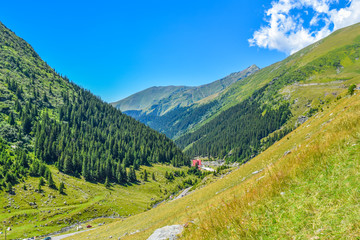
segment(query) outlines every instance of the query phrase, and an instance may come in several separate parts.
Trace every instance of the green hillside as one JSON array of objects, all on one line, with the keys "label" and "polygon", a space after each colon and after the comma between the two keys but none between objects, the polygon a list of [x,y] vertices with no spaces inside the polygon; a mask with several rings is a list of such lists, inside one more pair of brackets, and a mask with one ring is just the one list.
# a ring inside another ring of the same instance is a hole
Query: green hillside
[{"label": "green hillside", "polygon": [[[360,207],[358,185],[359,185],[360,133],[360,95],[357,90],[353,96],[349,95],[347,89],[341,89],[338,99],[332,99],[324,110],[315,114],[303,124],[254,158],[231,173],[181,199],[164,204],[154,209],[85,233],[78,234],[66,239],[105,239],[109,238],[134,239],[146,239],[157,229],[168,225],[181,224],[187,226],[179,239],[359,239],[359,213]],[[360,82],[360,74],[352,80]]]},{"label": "green hillside", "polygon": [[[89,180],[104,182],[106,177],[111,181],[123,183],[130,179],[126,177],[126,168],[137,168],[141,165],[148,165],[159,162],[164,163],[171,163],[176,166],[188,164],[188,160],[181,152],[169,139],[120,112],[85,90],[79,87],[60,76],[44,62],[40,58],[30,46],[1,24],[0,87],[2,94],[0,136],[4,141],[3,156],[13,163],[14,168],[11,172],[6,168],[1,171],[1,175],[13,175],[5,179],[13,179],[10,184],[15,184],[17,179],[25,176],[29,168],[36,175],[43,175],[45,171],[37,170],[39,161],[49,164],[54,164],[61,171],[76,176],[82,176]],[[0,185],[5,186],[8,181],[2,181]],[[20,165],[20,169],[15,167],[16,163]]]},{"label": "green hillside", "polygon": [[[204,120],[205,116],[204,114],[210,112],[216,112],[218,105],[212,100],[232,84],[241,80],[259,70],[256,65],[253,65],[242,71],[233,73],[221,79],[208,84],[203,85],[196,87],[177,87],[173,86],[161,87],[153,87],[140,92],[112,104],[113,105],[128,115],[133,117],[154,129],[165,134],[171,138],[177,137],[192,128],[192,126],[197,124]],[[210,104],[206,104],[210,101]]]},{"label": "green hillside", "polygon": [[[157,201],[164,199],[183,188],[194,183],[201,178],[201,174],[194,175],[188,167],[177,168],[189,164],[189,160],[170,139],[121,112],[84,89],[81,88],[56,72],[39,57],[32,47],[0,23],[0,164],[1,222],[7,221],[6,225],[19,228],[12,237],[24,237],[25,233],[39,235],[49,233],[76,222],[103,216],[125,216],[143,211]],[[175,175],[175,179],[164,177],[166,170],[169,177]],[[135,205],[127,206],[126,201],[133,201]],[[124,197],[125,193],[129,198]]]},{"label": "green hillside", "polygon": [[[272,65],[263,69],[239,82],[232,85],[215,100],[220,106],[216,113],[193,131],[177,139],[176,143],[184,149],[191,156],[210,156],[222,158],[227,157],[232,161],[246,161],[260,152],[290,131],[309,117],[319,111],[323,111],[328,102],[338,97],[338,93],[352,84],[359,83],[354,79],[359,75],[360,64],[359,60],[360,42],[359,34],[360,24],[340,30],[332,35],[300,51],[281,62]],[[348,41],[340,42],[336,38],[346,38]]]}]

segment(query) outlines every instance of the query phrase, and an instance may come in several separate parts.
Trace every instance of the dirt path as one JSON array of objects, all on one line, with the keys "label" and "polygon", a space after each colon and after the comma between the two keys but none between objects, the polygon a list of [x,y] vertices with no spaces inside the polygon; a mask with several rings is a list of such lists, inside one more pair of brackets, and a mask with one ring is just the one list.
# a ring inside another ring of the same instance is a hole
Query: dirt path
[{"label": "dirt path", "polygon": [[182,192],[175,198],[173,199],[175,200],[183,197],[187,195],[189,191],[192,187],[192,186],[187,188]]},{"label": "dirt path", "polygon": [[54,240],[60,240],[65,238],[68,237],[81,233],[88,231],[94,230],[96,228],[91,228],[93,229],[89,229],[82,231],[80,231],[72,233],[62,235],[58,236],[52,236],[51,239]]}]

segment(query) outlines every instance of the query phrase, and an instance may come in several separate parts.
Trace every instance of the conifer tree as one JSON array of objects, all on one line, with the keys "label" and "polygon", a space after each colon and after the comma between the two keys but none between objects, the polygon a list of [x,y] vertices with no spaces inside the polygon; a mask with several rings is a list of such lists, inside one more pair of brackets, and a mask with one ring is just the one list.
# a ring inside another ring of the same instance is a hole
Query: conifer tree
[{"label": "conifer tree", "polygon": [[6,185],[6,192],[12,192],[12,186],[11,182],[7,182]]},{"label": "conifer tree", "polygon": [[60,194],[64,194],[64,188],[65,190],[64,182],[61,181],[59,187],[59,192]]},{"label": "conifer tree", "polygon": [[145,168],[144,173],[144,178],[143,176],[144,181],[148,181],[148,173]]},{"label": "conifer tree", "polygon": [[73,170],[73,164],[71,158],[68,156],[66,156],[64,162],[64,172],[68,174],[72,174]]},{"label": "conifer tree", "polygon": [[137,180],[135,170],[132,166],[130,166],[129,171],[129,181],[132,182],[136,182]]},{"label": "conifer tree", "polygon": [[9,115],[8,123],[11,125],[14,125],[15,123],[15,121],[13,113],[11,112]]},{"label": "conifer tree", "polygon": [[26,115],[23,121],[23,131],[25,134],[29,134],[31,131],[32,124],[31,122],[31,118],[30,120],[29,116]]},{"label": "conifer tree", "polygon": [[108,177],[106,177],[105,184],[104,182],[105,187],[109,189],[110,187],[110,185]]},{"label": "conifer tree", "polygon": [[48,186],[51,188],[55,189],[56,187],[55,182],[53,180],[51,172],[48,174],[47,180]]}]

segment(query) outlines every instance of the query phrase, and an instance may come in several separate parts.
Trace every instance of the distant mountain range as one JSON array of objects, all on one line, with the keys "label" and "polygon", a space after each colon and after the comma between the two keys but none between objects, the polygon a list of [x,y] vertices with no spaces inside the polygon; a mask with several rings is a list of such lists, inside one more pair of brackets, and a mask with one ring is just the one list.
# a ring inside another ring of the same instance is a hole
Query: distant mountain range
[{"label": "distant mountain range", "polygon": [[[222,92],[234,83],[240,81],[245,78],[258,71],[259,69],[255,64],[242,71],[233,73],[223,78],[208,84],[194,87],[184,86],[170,86],[152,87],[132,95],[122,100],[112,103],[111,104],[125,113],[161,132],[165,132],[168,136],[173,137],[186,130],[186,127],[180,129],[175,126],[174,117],[173,115],[183,114],[188,115],[195,115],[192,113],[198,113],[198,107],[199,107],[217,97]],[[190,123],[193,124],[197,121]],[[197,116],[201,117],[201,114]]]},{"label": "distant mountain range", "polygon": [[359,70],[359,40],[358,36],[360,25],[356,24],[350,27],[339,30],[328,37],[305,48],[285,59],[260,70],[254,65],[244,71],[232,74],[218,81],[197,88],[181,87],[172,87],[173,92],[165,96],[166,88],[157,89],[160,95],[148,94],[149,89],[131,96],[113,105],[121,109],[121,104],[143,98],[147,98],[148,106],[143,106],[134,104],[123,109],[125,113],[172,138],[189,156],[210,156],[219,158],[228,157],[234,161],[245,161],[256,155],[276,141],[317,112],[321,110],[342,91],[351,84],[357,84],[356,78]]}]

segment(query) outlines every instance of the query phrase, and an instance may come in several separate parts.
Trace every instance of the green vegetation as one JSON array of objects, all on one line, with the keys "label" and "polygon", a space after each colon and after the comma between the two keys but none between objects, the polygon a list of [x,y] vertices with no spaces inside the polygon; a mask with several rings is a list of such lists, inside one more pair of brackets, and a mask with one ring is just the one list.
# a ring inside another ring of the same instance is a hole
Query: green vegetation
[{"label": "green vegetation", "polygon": [[349,86],[348,91],[349,95],[353,95],[355,90],[356,86],[357,85],[353,84]]},{"label": "green vegetation", "polygon": [[[72,239],[106,239],[110,237],[125,239],[147,239],[157,228],[174,224],[186,224],[187,228],[181,237],[188,239],[237,239],[241,238],[262,239],[293,239],[359,239],[359,194],[357,186],[360,184],[358,176],[359,169],[360,119],[360,98],[358,94],[348,95],[348,86],[360,83],[360,69],[359,60],[360,48],[359,35],[360,23],[341,30],[321,41],[235,84],[217,98],[221,105],[221,111],[202,123],[206,126],[233,107],[251,99],[258,105],[256,109],[263,117],[287,103],[292,115],[281,128],[269,134],[259,141],[263,145],[258,155],[229,175],[222,175],[214,183],[207,177],[216,178],[217,172],[206,177],[203,181],[206,185],[198,184],[202,188],[181,199],[161,205],[149,211],[112,224],[107,227],[101,227],[92,232],[79,234]],[[185,148],[190,150],[196,141]],[[202,128],[196,126],[194,134]],[[294,126],[298,128],[288,133]]]},{"label": "green vegetation", "polygon": [[[91,183],[85,180],[70,176],[60,172],[53,166],[49,166],[54,182],[58,189],[50,188],[47,181],[44,177],[40,192],[38,189],[40,178],[29,177],[20,184],[13,185],[11,192],[7,193],[3,192],[0,197],[0,222],[6,221],[9,226],[13,229],[8,235],[10,239],[29,237],[47,234],[58,231],[62,228],[81,222],[87,221],[101,217],[105,218],[103,221],[108,218],[124,219],[132,215],[140,213],[149,209],[155,204],[168,199],[173,195],[185,188],[189,186],[188,182],[195,184],[201,180],[202,176],[198,176],[193,174],[188,174],[188,167],[177,168],[167,165],[154,164],[150,167],[141,165],[135,173],[138,180],[137,183],[122,185],[116,184],[109,181],[108,187],[101,183]],[[150,175],[156,174],[156,181],[149,178],[145,182],[141,177],[141,173],[145,171]],[[166,172],[173,174],[174,178],[171,182],[164,177]],[[175,172],[179,172],[178,176]]]},{"label": "green vegetation", "polygon": [[[292,130],[296,119],[302,115],[310,117],[323,108],[330,101],[324,98],[324,94],[329,94],[326,84],[335,86],[343,85],[345,81],[350,83],[354,81],[351,76],[343,74],[348,68],[352,73],[359,74],[351,69],[359,66],[360,39],[355,38],[352,44],[341,46],[304,64],[299,61],[290,66],[285,63],[304,56],[292,56],[277,65],[267,67],[277,72],[272,77],[271,81],[267,82],[268,76],[264,80],[263,72],[270,69],[261,70],[233,86],[221,97],[231,98],[230,91],[234,91],[235,87],[241,87],[254,81],[263,81],[262,86],[257,86],[248,97],[242,99],[241,102],[220,112],[208,122],[193,131],[182,136],[175,140],[177,144],[184,149],[189,156],[213,156],[221,158],[228,156],[229,161],[245,161],[254,156]],[[292,97],[294,91],[285,91],[289,86],[306,87],[319,85],[323,87],[317,88],[318,92],[310,92],[296,98]],[[336,73],[337,78],[332,80],[329,76]],[[299,110],[299,97],[303,105]],[[332,86],[332,94],[338,95]],[[342,65],[346,60],[346,68]],[[283,65],[279,69],[278,65]],[[347,79],[340,81],[337,79]],[[271,136],[268,135],[274,132]]]},{"label": "green vegetation", "polygon": [[[187,168],[179,168],[189,164],[189,160],[173,142],[164,135],[157,132],[125,115],[89,92],[72,83],[65,77],[58,74],[43,61],[28,44],[0,23],[0,178],[0,222],[6,221],[17,230],[8,235],[13,239],[33,235],[41,235],[56,231],[79,221],[83,221],[102,216],[124,217],[147,210],[155,203],[167,198],[187,185],[185,182],[190,178],[195,184],[201,176],[193,175],[175,178],[170,184],[163,176],[165,171],[172,172],[181,169],[187,173]],[[156,181],[142,181],[138,174],[145,169],[147,173],[156,175]]]},{"label": "green vegetation", "polygon": [[[240,239],[244,238],[259,239],[265,238],[274,239],[294,238],[331,239],[358,239],[360,235],[359,215],[360,207],[357,187],[360,183],[357,173],[359,172],[360,146],[360,129],[358,125],[360,104],[360,98],[346,100],[336,106],[331,113],[321,114],[320,119],[313,119],[308,123],[311,127],[304,126],[288,136],[289,140],[283,140],[280,144],[288,146],[301,143],[287,155],[279,158],[275,164],[267,167],[263,172],[243,186],[239,186],[235,197],[224,204],[221,210],[214,207],[201,214],[197,224],[186,230],[184,239]],[[263,157],[273,157],[265,153]],[[277,151],[274,145],[272,154]]]},{"label": "green vegetation", "polygon": [[[195,143],[186,152],[192,156],[210,156],[224,158],[231,151],[230,161],[245,161],[257,154],[261,147],[261,139],[265,137],[270,133],[280,128],[288,119],[291,115],[288,104],[280,105],[279,109],[272,109],[271,106],[264,106],[263,108],[258,104],[257,99],[253,99],[245,101],[240,104],[229,109],[221,114],[212,121],[193,133],[185,135],[176,141],[179,146],[184,147],[193,142]],[[266,114],[262,114],[266,108]]]},{"label": "green vegetation", "polygon": [[4,188],[11,189],[9,184],[14,185],[28,176],[41,176],[46,179],[50,187],[56,189],[46,164],[54,164],[61,172],[78,177],[83,177],[87,180],[104,183],[107,177],[109,181],[124,184],[137,181],[134,171],[142,165],[150,165],[154,163],[171,163],[175,166],[181,166],[189,164],[188,158],[175,146],[171,140],[120,112],[85,90],[68,81],[66,77],[59,76],[56,72],[43,62],[30,46],[0,23],[0,88],[2,101],[0,107],[0,150],[1,154],[0,163],[0,190]]},{"label": "green vegetation", "polygon": [[[357,176],[359,171],[360,129],[358,123],[360,119],[360,95],[332,101],[325,110],[312,117],[304,124],[290,133],[237,170],[226,176],[221,177],[200,189],[181,199],[169,202],[149,211],[131,217],[125,220],[115,222],[106,227],[100,227],[93,231],[76,235],[71,239],[106,239],[110,237],[124,239],[147,239],[156,229],[167,225],[180,224],[188,225],[182,236],[185,239],[217,239],[262,238],[279,239],[296,238],[355,239],[359,238],[359,203],[357,187],[360,183]],[[137,232],[131,235],[125,233]],[[341,96],[345,96],[345,89]]]},{"label": "green vegetation", "polygon": [[[191,106],[179,107],[168,112],[161,116],[158,116],[154,113],[145,114],[140,116],[136,117],[139,121],[145,123],[152,128],[157,130],[162,133],[171,138],[178,136],[187,131],[194,123],[199,122],[203,119],[204,115],[209,111],[217,107],[219,102],[213,100],[212,102],[201,105],[195,108]],[[132,116],[127,111],[126,113]]]},{"label": "green vegetation", "polygon": [[201,103],[215,97],[235,82],[239,81],[259,70],[257,66],[253,65],[248,68],[240,72],[236,72],[214,82],[196,87],[178,87],[174,86],[158,87],[153,87],[140,92],[111,104],[127,114],[148,125],[154,129],[165,134],[169,137],[174,138],[179,136],[188,130],[194,125],[202,121],[206,113],[216,111],[217,103],[213,102],[208,105]]}]

